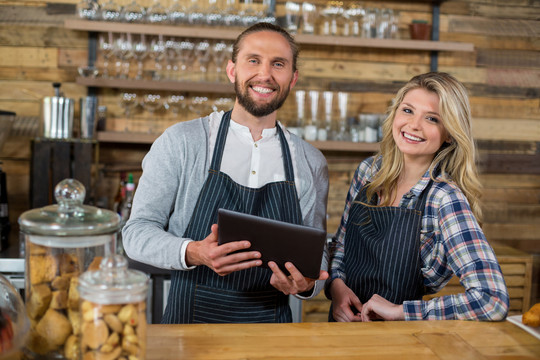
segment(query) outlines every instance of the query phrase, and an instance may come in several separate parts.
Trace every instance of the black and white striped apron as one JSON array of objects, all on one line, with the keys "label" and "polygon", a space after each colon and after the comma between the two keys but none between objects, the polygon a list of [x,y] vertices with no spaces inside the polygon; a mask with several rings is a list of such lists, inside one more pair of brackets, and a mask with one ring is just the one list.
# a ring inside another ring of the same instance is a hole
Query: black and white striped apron
[{"label": "black and white striped apron", "polygon": [[[187,271],[173,271],[171,275],[171,285],[168,301],[161,323],[241,323],[292,322],[292,317],[287,296],[270,285],[269,281],[272,273],[269,269],[257,267],[235,272],[225,276],[220,276],[206,266],[198,266],[194,269]],[[211,231],[211,225],[217,222],[217,209],[223,208],[297,224],[302,224],[302,217],[296,189],[290,151],[284,134],[280,127],[275,125],[281,144],[285,174],[285,181],[271,182],[260,188],[250,188],[237,184],[227,175],[219,171],[230,122],[230,112],[226,112],[222,118],[207,179],[199,195],[195,210],[183,236],[197,241],[206,238]]]},{"label": "black and white striped apron", "polygon": [[[358,297],[364,305],[375,293],[395,304],[401,304],[407,300],[420,300],[424,294],[423,276],[421,272],[420,239],[423,211],[425,207],[427,194],[432,184],[431,180],[419,197],[414,209],[408,209],[390,206],[380,207],[367,205],[366,186],[359,192],[350,209],[345,239],[344,260],[344,266],[346,277],[345,283]],[[334,321],[331,307],[329,315],[329,321]],[[372,200],[373,205],[377,204],[377,195]]]}]

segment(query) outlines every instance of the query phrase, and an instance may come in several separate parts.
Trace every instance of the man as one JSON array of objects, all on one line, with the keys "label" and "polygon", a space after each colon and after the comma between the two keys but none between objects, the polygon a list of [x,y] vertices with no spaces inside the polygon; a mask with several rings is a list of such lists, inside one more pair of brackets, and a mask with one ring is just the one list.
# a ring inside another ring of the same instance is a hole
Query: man
[{"label": "man", "polygon": [[[298,48],[291,36],[281,28],[267,23],[259,23],[244,31],[235,42],[232,57],[227,66],[227,76],[235,84],[236,100],[232,113],[215,112],[204,118],[177,124],[169,128],[155,142],[143,161],[143,174],[139,182],[130,219],[123,230],[123,241],[126,252],[132,259],[172,270],[168,304],[162,319],[163,323],[276,322],[292,322],[288,294],[312,296],[319,292],[329,274],[322,269],[318,280],[306,278],[290,263],[285,264],[290,275],[284,274],[273,261],[268,264],[271,270],[262,268],[261,254],[254,251],[236,252],[250,248],[249,240],[217,245],[217,209],[223,208],[299,224],[325,228],[326,204],[328,189],[327,163],[319,151],[283,129],[276,119],[276,113],[297,81],[298,73],[296,66]],[[321,268],[326,269],[326,257]]]}]

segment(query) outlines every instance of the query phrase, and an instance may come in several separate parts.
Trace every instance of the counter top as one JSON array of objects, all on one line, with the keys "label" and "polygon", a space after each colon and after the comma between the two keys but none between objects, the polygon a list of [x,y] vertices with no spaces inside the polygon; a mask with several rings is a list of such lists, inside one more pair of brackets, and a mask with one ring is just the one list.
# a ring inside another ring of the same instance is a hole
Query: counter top
[{"label": "counter top", "polygon": [[147,360],[184,359],[196,360],[201,359],[207,360],[258,359],[354,359],[459,359],[540,359],[540,340],[508,321],[494,323],[467,321],[420,321],[416,322],[330,323],[249,324],[148,325]]}]

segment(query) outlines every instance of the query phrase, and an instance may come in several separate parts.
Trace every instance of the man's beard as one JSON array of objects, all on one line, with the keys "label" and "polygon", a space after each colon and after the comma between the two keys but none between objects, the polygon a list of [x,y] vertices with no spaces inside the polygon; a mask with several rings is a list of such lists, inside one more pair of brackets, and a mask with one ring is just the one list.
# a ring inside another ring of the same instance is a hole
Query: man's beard
[{"label": "man's beard", "polygon": [[[256,117],[263,117],[268,115],[272,113],[281,107],[285,101],[289,93],[290,87],[289,85],[281,94],[274,98],[271,102],[259,105],[255,103],[252,99],[249,94],[249,84],[247,84],[243,90],[241,87],[240,82],[236,78],[235,85],[235,91],[238,102],[247,112]],[[280,88],[276,89],[279,93]]]}]

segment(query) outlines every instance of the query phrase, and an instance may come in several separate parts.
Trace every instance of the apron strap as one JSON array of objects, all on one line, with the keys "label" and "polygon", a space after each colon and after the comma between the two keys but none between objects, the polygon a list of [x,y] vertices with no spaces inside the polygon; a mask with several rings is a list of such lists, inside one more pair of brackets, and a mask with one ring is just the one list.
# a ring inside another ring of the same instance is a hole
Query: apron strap
[{"label": "apron strap", "polygon": [[[216,171],[220,170],[225,145],[228,131],[231,119],[231,111],[226,111],[222,117],[215,144],[214,150],[211,162],[210,169]],[[276,130],[280,140],[286,181],[294,182],[294,173],[291,154],[289,146],[283,131],[279,125],[276,125]]]},{"label": "apron strap", "polygon": [[280,126],[276,124],[276,129],[280,139],[281,146],[284,162],[285,177],[287,181],[293,182],[295,178],[294,177],[294,172],[292,162],[292,158],[289,146],[284,133]]},{"label": "apron strap", "polygon": [[214,151],[211,162],[210,169],[215,171],[219,171],[221,164],[225,144],[230,122],[231,116],[231,111],[226,111],[222,117],[220,126],[218,132],[214,149]]}]

